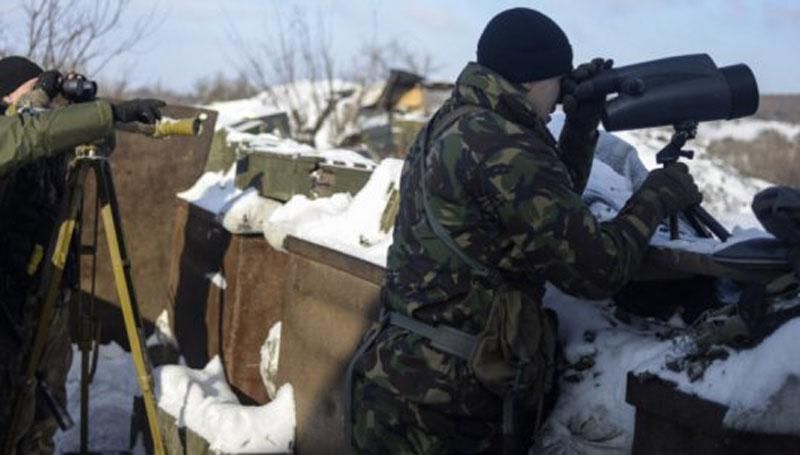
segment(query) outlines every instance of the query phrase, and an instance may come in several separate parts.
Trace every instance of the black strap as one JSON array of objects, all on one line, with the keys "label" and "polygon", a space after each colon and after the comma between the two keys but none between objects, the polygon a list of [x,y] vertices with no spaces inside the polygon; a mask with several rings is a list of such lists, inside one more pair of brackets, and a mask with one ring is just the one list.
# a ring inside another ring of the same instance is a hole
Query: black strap
[{"label": "black strap", "polygon": [[397,312],[389,313],[388,323],[429,339],[433,347],[444,352],[454,355],[464,360],[469,360],[477,344],[477,337],[462,331],[446,325],[441,325],[433,326]]},{"label": "black strap", "polygon": [[354,353],[347,367],[345,375],[344,412],[344,419],[345,417],[344,427],[346,442],[346,454],[353,454],[353,444],[352,421],[353,417],[352,412],[353,388],[353,373],[355,364],[358,360],[367,350],[371,348],[377,338],[386,326],[388,319],[388,315],[381,315],[379,326],[373,327],[371,331],[367,333]]},{"label": "black strap", "polygon": [[[431,131],[434,120],[428,123],[423,133],[421,143],[422,147],[418,158],[420,171],[420,181],[426,220],[434,233],[446,246],[450,250],[472,269],[474,275],[485,280],[495,286],[501,282],[500,273],[495,269],[488,267],[466,254],[455,242],[437,218],[430,205],[428,189],[424,179],[427,172],[426,160]],[[442,119],[438,121],[438,125],[434,132],[437,135],[453,124],[463,114],[481,110],[481,108],[471,105],[466,105],[455,109],[444,115]]]}]

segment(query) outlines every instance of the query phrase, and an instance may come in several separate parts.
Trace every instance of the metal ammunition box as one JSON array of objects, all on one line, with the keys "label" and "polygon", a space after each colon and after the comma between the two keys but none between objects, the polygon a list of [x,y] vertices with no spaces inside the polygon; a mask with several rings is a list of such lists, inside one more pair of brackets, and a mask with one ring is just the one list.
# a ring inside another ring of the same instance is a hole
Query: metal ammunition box
[{"label": "metal ammunition box", "polygon": [[357,193],[366,184],[373,170],[363,165],[348,166],[344,163],[328,162],[318,156],[281,154],[265,152],[243,153],[237,164],[236,186],[241,189],[255,187],[261,196],[285,202],[295,195],[300,194],[311,198],[326,197],[339,192]]}]

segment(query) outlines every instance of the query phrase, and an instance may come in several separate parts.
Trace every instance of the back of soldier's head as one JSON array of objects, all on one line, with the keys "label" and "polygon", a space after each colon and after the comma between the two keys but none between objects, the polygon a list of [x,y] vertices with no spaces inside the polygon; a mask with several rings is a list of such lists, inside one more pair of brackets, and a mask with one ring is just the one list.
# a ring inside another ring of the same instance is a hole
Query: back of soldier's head
[{"label": "back of soldier's head", "polygon": [[569,73],[572,69],[573,52],[565,32],[551,19],[538,11],[526,8],[513,8],[504,11],[492,18],[485,28],[478,42],[477,55],[478,63],[491,69],[512,83],[523,83],[543,80]]}]

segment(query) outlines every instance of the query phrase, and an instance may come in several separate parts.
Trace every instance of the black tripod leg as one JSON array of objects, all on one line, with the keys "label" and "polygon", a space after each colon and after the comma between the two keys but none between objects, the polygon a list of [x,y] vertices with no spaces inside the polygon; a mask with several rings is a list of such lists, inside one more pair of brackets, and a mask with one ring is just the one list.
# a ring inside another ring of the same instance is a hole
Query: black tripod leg
[{"label": "black tripod leg", "polygon": [[731,235],[724,226],[720,223],[707,211],[702,206],[699,205],[688,208],[687,212],[696,218],[701,223],[705,226],[724,243]]}]

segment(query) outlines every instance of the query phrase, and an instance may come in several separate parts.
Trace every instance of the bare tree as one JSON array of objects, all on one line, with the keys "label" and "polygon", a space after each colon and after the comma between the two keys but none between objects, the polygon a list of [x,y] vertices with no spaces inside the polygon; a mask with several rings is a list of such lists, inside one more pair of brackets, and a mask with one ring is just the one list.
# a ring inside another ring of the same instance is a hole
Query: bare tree
[{"label": "bare tree", "polygon": [[356,56],[354,60],[352,78],[363,83],[370,83],[385,80],[392,69],[403,69],[427,78],[436,68],[433,58],[429,53],[422,51],[416,51],[409,48],[397,39],[393,38],[383,43],[368,43],[362,46],[360,55]]},{"label": "bare tree", "polygon": [[233,78],[226,78],[222,73],[218,73],[212,78],[201,78],[194,84],[193,97],[193,103],[207,104],[216,101],[221,101],[246,98],[254,95],[258,92],[257,88],[252,85],[246,75],[242,73]]},{"label": "bare tree", "polygon": [[335,82],[335,66],[331,45],[332,39],[322,15],[318,14],[313,27],[305,11],[298,7],[291,10],[287,21],[280,9],[274,10],[274,27],[267,32],[267,39],[256,43],[250,42],[238,34],[233,24],[229,22],[229,37],[240,51],[239,64],[242,72],[260,89],[267,93],[275,105],[286,107],[296,135],[301,139],[313,144],[313,138],[327,117],[333,113],[337,97]]},{"label": "bare tree", "polygon": [[24,38],[11,41],[8,34],[0,35],[0,54],[17,53],[28,57],[46,68],[98,72],[114,59],[130,51],[150,32],[160,24],[154,20],[155,10],[135,21],[125,34],[117,33],[123,24],[123,20],[131,4],[131,0],[96,0],[88,2],[77,0],[28,0],[19,2],[24,18],[24,29],[17,35]]}]

